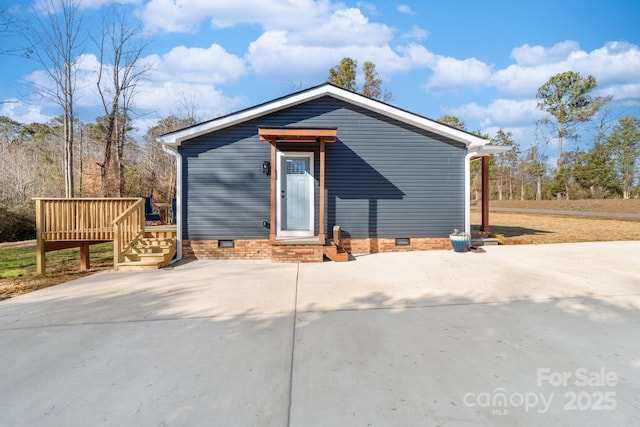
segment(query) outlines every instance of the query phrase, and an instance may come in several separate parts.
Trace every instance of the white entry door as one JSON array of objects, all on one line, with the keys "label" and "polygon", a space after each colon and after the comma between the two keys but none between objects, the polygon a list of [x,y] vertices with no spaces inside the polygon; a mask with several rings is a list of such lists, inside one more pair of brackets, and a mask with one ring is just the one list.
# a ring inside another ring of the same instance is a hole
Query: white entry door
[{"label": "white entry door", "polygon": [[278,235],[284,237],[288,236],[297,237],[310,237],[314,235],[314,190],[313,167],[313,153],[279,153],[279,183],[278,187],[279,195]]}]

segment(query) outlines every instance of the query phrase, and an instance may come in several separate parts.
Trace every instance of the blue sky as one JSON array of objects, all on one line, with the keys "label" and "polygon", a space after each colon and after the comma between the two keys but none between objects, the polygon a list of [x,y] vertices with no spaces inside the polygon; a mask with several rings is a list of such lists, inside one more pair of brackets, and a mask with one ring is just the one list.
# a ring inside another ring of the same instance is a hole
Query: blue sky
[{"label": "blue sky", "polygon": [[[471,1],[432,1],[234,0],[77,0],[89,19],[114,2],[128,9],[133,20],[145,29],[149,43],[144,60],[152,68],[135,99],[139,133],[167,114],[181,114],[185,102],[195,105],[198,119],[205,120],[278,97],[297,89],[325,82],[329,69],[347,55],[361,62],[373,60],[387,90],[395,96],[391,104],[434,119],[449,113],[464,119],[469,130],[481,129],[492,136],[498,128],[513,132],[516,141],[528,146],[534,139],[534,120],[544,115],[536,109],[535,92],[551,75],[568,70],[594,75],[600,84],[596,94],[615,96],[609,107],[614,117],[640,112],[640,4],[637,0]],[[19,55],[1,55],[0,113],[22,122],[43,121],[61,112],[37,96],[32,83],[44,84],[37,64]],[[93,46],[88,42],[85,55],[78,59],[83,73],[78,85],[78,112],[83,121],[91,121],[101,114],[93,80],[98,63]],[[3,1],[5,10],[27,19],[27,11],[39,2]],[[10,49],[23,43],[20,33],[0,35],[3,49]]]}]

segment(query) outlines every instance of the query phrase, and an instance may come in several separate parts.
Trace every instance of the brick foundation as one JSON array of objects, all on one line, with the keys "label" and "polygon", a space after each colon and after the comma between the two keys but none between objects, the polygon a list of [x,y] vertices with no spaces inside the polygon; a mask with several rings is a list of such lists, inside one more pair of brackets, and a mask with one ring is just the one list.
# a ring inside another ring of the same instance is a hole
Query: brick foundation
[{"label": "brick foundation", "polygon": [[271,258],[271,245],[268,240],[234,240],[234,248],[218,248],[218,240],[186,240],[182,242],[182,258],[209,259],[267,259]]},{"label": "brick foundation", "polygon": [[395,238],[342,238],[343,247],[349,252],[353,254],[365,254],[391,252],[400,252],[424,250],[433,250],[452,249],[448,238],[418,238],[412,237],[410,240],[410,245],[404,246],[396,246],[395,242]]},{"label": "brick foundation", "polygon": [[[187,240],[182,242],[182,258],[209,259],[270,259],[274,262],[323,262],[323,246],[319,244],[315,245],[306,245],[277,243],[272,245],[268,240],[234,240],[234,248],[218,248],[218,240]],[[392,252],[401,252],[423,250],[434,250],[451,249],[449,238],[410,238],[410,246],[395,246],[395,238],[343,238],[341,242],[343,247],[350,253],[357,254],[362,254]]]}]

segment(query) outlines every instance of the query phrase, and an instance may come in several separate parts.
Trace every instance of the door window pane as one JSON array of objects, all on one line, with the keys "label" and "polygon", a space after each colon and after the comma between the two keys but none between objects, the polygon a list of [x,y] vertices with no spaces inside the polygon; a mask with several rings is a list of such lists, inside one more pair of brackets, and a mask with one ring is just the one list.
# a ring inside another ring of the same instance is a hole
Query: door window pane
[{"label": "door window pane", "polygon": [[300,160],[286,160],[286,173],[290,175],[295,174],[304,174],[306,173],[305,162],[306,161]]}]

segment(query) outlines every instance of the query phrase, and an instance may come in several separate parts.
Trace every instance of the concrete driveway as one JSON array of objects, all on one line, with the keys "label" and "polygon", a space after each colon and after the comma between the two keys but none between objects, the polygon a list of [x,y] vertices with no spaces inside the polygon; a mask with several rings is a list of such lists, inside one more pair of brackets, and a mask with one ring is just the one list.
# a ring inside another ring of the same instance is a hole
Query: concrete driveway
[{"label": "concrete driveway", "polygon": [[486,247],[486,253],[458,253],[443,251],[367,255],[349,263],[295,264],[243,261],[189,261],[161,271],[133,273],[104,273],[0,302],[0,426],[359,426],[571,426],[634,425],[640,415],[640,241],[529,246]]}]

